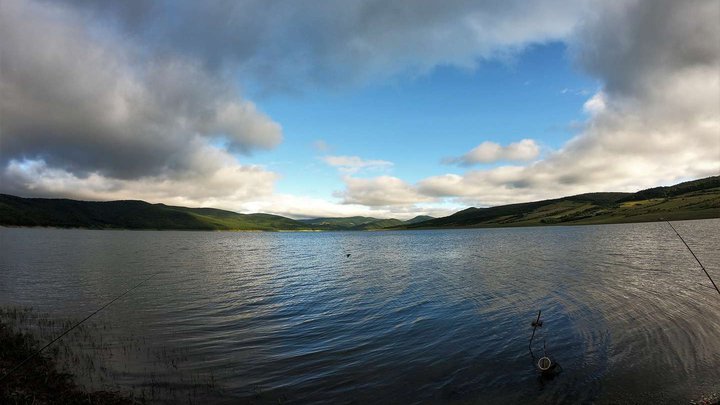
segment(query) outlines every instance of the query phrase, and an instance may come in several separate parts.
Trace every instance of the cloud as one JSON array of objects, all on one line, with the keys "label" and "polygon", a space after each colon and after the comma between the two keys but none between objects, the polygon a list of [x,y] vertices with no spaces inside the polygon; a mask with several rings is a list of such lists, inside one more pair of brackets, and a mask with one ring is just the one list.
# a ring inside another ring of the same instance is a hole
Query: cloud
[{"label": "cloud", "polygon": [[282,141],[281,127],[257,109],[253,103],[244,99],[219,75],[211,75],[196,62],[177,55],[149,55],[122,37],[98,29],[89,18],[56,4],[8,0],[3,2],[0,18],[0,78],[2,122],[0,164],[3,175],[2,190],[25,195],[44,192],[48,195],[85,196],[89,198],[108,198],[115,196],[200,202],[215,198],[251,198],[250,188],[262,193],[272,188],[276,175],[259,168],[241,165],[231,154],[273,148]]},{"label": "cloud", "polygon": [[596,115],[602,113],[606,110],[606,95],[602,91],[595,94],[583,104],[583,110],[587,113],[591,115]]},{"label": "cloud", "polygon": [[[267,91],[353,85],[403,74],[422,74],[442,65],[473,69],[484,60],[511,58],[532,44],[564,40],[576,65],[603,85],[584,105],[588,118],[578,136],[539,160],[534,140],[522,140],[516,147],[485,143],[452,161],[463,166],[486,162],[513,161],[497,168],[431,176],[414,184],[387,175],[368,180],[345,176],[346,189],[338,194],[345,206],[364,204],[374,210],[400,210],[425,202],[449,200],[480,206],[601,190],[632,190],[720,173],[720,40],[720,5],[717,1],[630,0],[609,2],[556,0],[491,2],[422,0],[418,2],[371,0],[335,3],[309,2],[239,1],[231,4],[186,1],[162,2],[118,2],[3,0],[0,16],[0,138],[0,190],[25,195],[76,196],[86,198],[143,198],[195,204],[216,203],[228,208],[271,199],[277,174],[263,168],[240,163],[237,156],[276,147],[282,140],[282,127],[238,92],[239,81]],[[352,156],[327,156],[348,175],[369,168],[389,168],[390,161],[368,161]]]},{"label": "cloud", "polygon": [[[413,185],[406,184],[407,196],[453,199],[459,203],[484,206],[556,197],[594,191],[629,191],[713,175],[720,173],[720,43],[707,39],[720,37],[720,2],[691,1],[638,1],[614,2],[600,9],[579,28],[572,42],[572,53],[580,65],[605,85],[583,105],[588,118],[579,134],[559,149],[548,154],[543,159],[524,165],[507,165],[485,170],[471,170],[463,174],[447,174],[428,177]],[[489,161],[499,154],[500,145],[484,144],[455,161],[462,163]],[[362,194],[371,196],[383,188],[377,183],[376,190],[365,189]]]},{"label": "cloud", "polygon": [[420,202],[432,201],[434,199],[421,194],[412,186],[398,178],[390,176],[381,176],[370,179],[365,179],[349,177],[344,178],[346,188],[344,191],[337,193],[337,197],[342,198],[344,204],[357,204],[369,206],[386,206],[414,204]]},{"label": "cloud", "polygon": [[[243,203],[254,197],[245,190],[258,189],[258,196],[270,190],[278,175],[261,168],[241,164],[234,155],[275,148],[282,140],[282,128],[236,91],[237,79],[263,89],[295,88],[296,84],[330,86],[354,84],[408,72],[421,74],[442,63],[471,68],[484,59],[512,56],[530,44],[563,38],[572,30],[583,7],[562,5],[559,0],[547,0],[528,6],[519,0],[500,6],[465,1],[418,4],[369,0],[340,4],[243,1],[231,4],[180,1],[172,3],[60,1],[6,0],[0,18],[0,79],[2,120],[0,157],[1,191],[27,195],[50,195],[90,198],[161,198],[196,205],[205,203],[204,193],[222,204]],[[326,160],[348,175],[369,169],[388,169],[392,162],[331,155]],[[230,173],[236,173],[238,181],[227,183]],[[197,158],[210,155],[214,161]]]},{"label": "cloud", "polygon": [[278,193],[269,196],[263,197],[251,202],[243,203],[241,208],[246,212],[264,212],[298,219],[307,218],[361,216],[380,218],[394,218],[404,220],[412,218],[418,215],[430,215],[436,217],[445,216],[457,211],[457,207],[447,207],[432,205],[419,204],[384,206],[370,206],[359,204],[349,204],[341,202],[334,202],[327,199],[296,195]]},{"label": "cloud", "polygon": [[591,94],[593,92],[587,89],[579,89],[563,88],[560,92],[560,94],[565,94],[577,96],[587,96]]},{"label": "cloud", "polygon": [[46,197],[52,195],[84,200],[118,200],[137,199],[153,202],[191,206],[206,206],[236,210],[241,206],[241,202],[264,197],[272,194],[277,175],[258,166],[249,166],[238,165],[233,157],[222,151],[211,147],[199,148],[191,158],[207,166],[202,170],[177,173],[167,173],[130,179],[121,179],[105,176],[96,172],[81,177],[68,171],[50,166],[41,160],[10,161],[0,174],[0,178],[5,192],[30,196]]},{"label": "cloud", "polygon": [[443,159],[443,163],[448,164],[458,164],[462,166],[470,166],[482,163],[494,163],[500,161],[528,161],[536,158],[540,152],[540,148],[534,140],[530,139],[524,139],[518,142],[512,143],[504,147],[499,144],[494,142],[486,141],[474,148],[463,156]]},{"label": "cloud", "polygon": [[329,165],[338,168],[342,173],[349,174],[354,174],[362,170],[382,170],[387,169],[393,166],[392,162],[381,160],[366,160],[356,156],[325,156],[320,159]]},{"label": "cloud", "polygon": [[65,3],[87,17],[118,28],[156,52],[174,52],[202,62],[210,69],[221,70],[230,66],[268,90],[297,89],[298,83],[326,86],[354,84],[407,72],[424,73],[439,65],[451,65],[473,68],[483,59],[511,56],[531,44],[564,39],[569,35],[592,1],[586,0],[568,2],[560,0],[481,2],[466,0],[436,1],[368,0],[294,2],[243,0],[232,2],[197,2],[189,0],[177,0],[169,3],[133,1],[117,2],[92,2],[84,0],[66,0]]}]

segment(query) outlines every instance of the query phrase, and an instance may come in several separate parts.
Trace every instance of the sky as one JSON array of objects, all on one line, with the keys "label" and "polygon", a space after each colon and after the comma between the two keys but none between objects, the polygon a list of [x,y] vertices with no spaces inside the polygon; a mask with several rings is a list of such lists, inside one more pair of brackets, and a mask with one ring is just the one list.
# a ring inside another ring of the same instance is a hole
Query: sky
[{"label": "sky", "polygon": [[441,217],[470,206],[482,207],[599,191],[631,191],[720,174],[720,2],[715,0],[521,1],[400,1],[386,0],[304,1],[171,1],[3,0],[0,4],[0,192],[22,196],[103,200],[134,199],[195,207],[206,206],[241,212],[266,212],[298,218],[359,215],[406,219],[422,213]]}]

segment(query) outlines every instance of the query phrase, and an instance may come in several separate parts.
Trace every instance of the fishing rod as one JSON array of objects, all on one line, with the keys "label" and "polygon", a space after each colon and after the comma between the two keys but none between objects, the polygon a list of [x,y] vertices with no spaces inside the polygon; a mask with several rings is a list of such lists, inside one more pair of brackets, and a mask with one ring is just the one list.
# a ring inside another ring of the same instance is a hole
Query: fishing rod
[{"label": "fishing rod", "polygon": [[668,221],[666,221],[684,244],[698,263],[712,284],[716,291],[720,294],[720,289],[714,281],[706,269],[692,250],[687,243],[672,224]]},{"label": "fishing rod", "polygon": [[161,272],[156,272],[105,304],[68,329],[38,350],[26,358],[11,369],[6,374],[0,378],[0,384],[11,375],[20,369],[26,364],[50,346],[86,321],[110,305],[134,290],[160,273]]}]

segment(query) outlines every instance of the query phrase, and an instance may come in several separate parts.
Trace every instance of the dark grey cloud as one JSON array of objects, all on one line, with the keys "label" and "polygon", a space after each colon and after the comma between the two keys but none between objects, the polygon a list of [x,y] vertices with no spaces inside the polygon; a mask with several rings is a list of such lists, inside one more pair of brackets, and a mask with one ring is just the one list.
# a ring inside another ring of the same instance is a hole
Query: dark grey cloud
[{"label": "dark grey cloud", "polygon": [[5,166],[12,160],[41,160],[50,166],[81,176],[96,172],[114,178],[125,179],[196,170],[190,158],[197,148],[197,139],[224,141],[230,150],[245,153],[255,149],[269,149],[278,144],[282,137],[280,126],[254,108],[253,104],[239,97],[232,81],[220,75],[211,75],[195,61],[174,55],[147,54],[143,49],[110,32],[97,31],[87,19],[59,6],[10,0],[4,1],[0,21],[0,85],[3,91],[0,99],[2,148],[0,152],[0,165]]},{"label": "dark grey cloud", "polygon": [[713,0],[658,0],[648,1],[631,0],[625,1],[608,2],[579,26],[578,33],[571,42],[573,52],[580,66],[589,73],[602,79],[606,93],[630,96],[645,91],[644,87],[656,85],[666,79],[665,75],[671,75],[683,70],[704,66],[717,67],[720,51],[720,2]]},{"label": "dark grey cloud", "polygon": [[585,0],[569,2],[557,0],[523,1],[424,0],[414,1],[391,0],[309,1],[298,2],[269,0],[203,1],[178,0],[170,2],[66,0],[66,3],[90,18],[107,22],[157,52],[181,53],[202,62],[210,69],[232,68],[254,84],[266,90],[288,89],[299,90],[308,85],[333,86],[350,84],[403,71],[423,72],[439,64],[474,66],[479,59],[511,54],[530,43],[563,39],[572,29],[589,2]]}]

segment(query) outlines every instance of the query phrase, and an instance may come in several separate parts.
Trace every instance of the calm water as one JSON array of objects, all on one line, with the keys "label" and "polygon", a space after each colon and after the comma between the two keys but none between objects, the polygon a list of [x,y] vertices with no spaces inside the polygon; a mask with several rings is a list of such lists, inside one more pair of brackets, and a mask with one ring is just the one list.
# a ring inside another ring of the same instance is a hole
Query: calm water
[{"label": "calm water", "polygon": [[[23,305],[59,317],[82,317],[154,272],[160,274],[97,316],[98,333],[108,349],[98,362],[113,385],[138,392],[152,382],[177,396],[210,379],[213,388],[195,395],[214,402],[301,403],[538,403],[557,402],[636,403],[640,402],[685,403],[720,390],[720,298],[683,245],[666,223],[599,226],[435,231],[291,233],[159,232],[28,229],[0,229],[0,305]],[[720,281],[720,219],[674,223],[712,275]],[[542,352],[542,342],[564,371],[550,382],[539,379],[528,350],[530,323],[541,308],[545,324],[535,341],[536,352]]]}]

